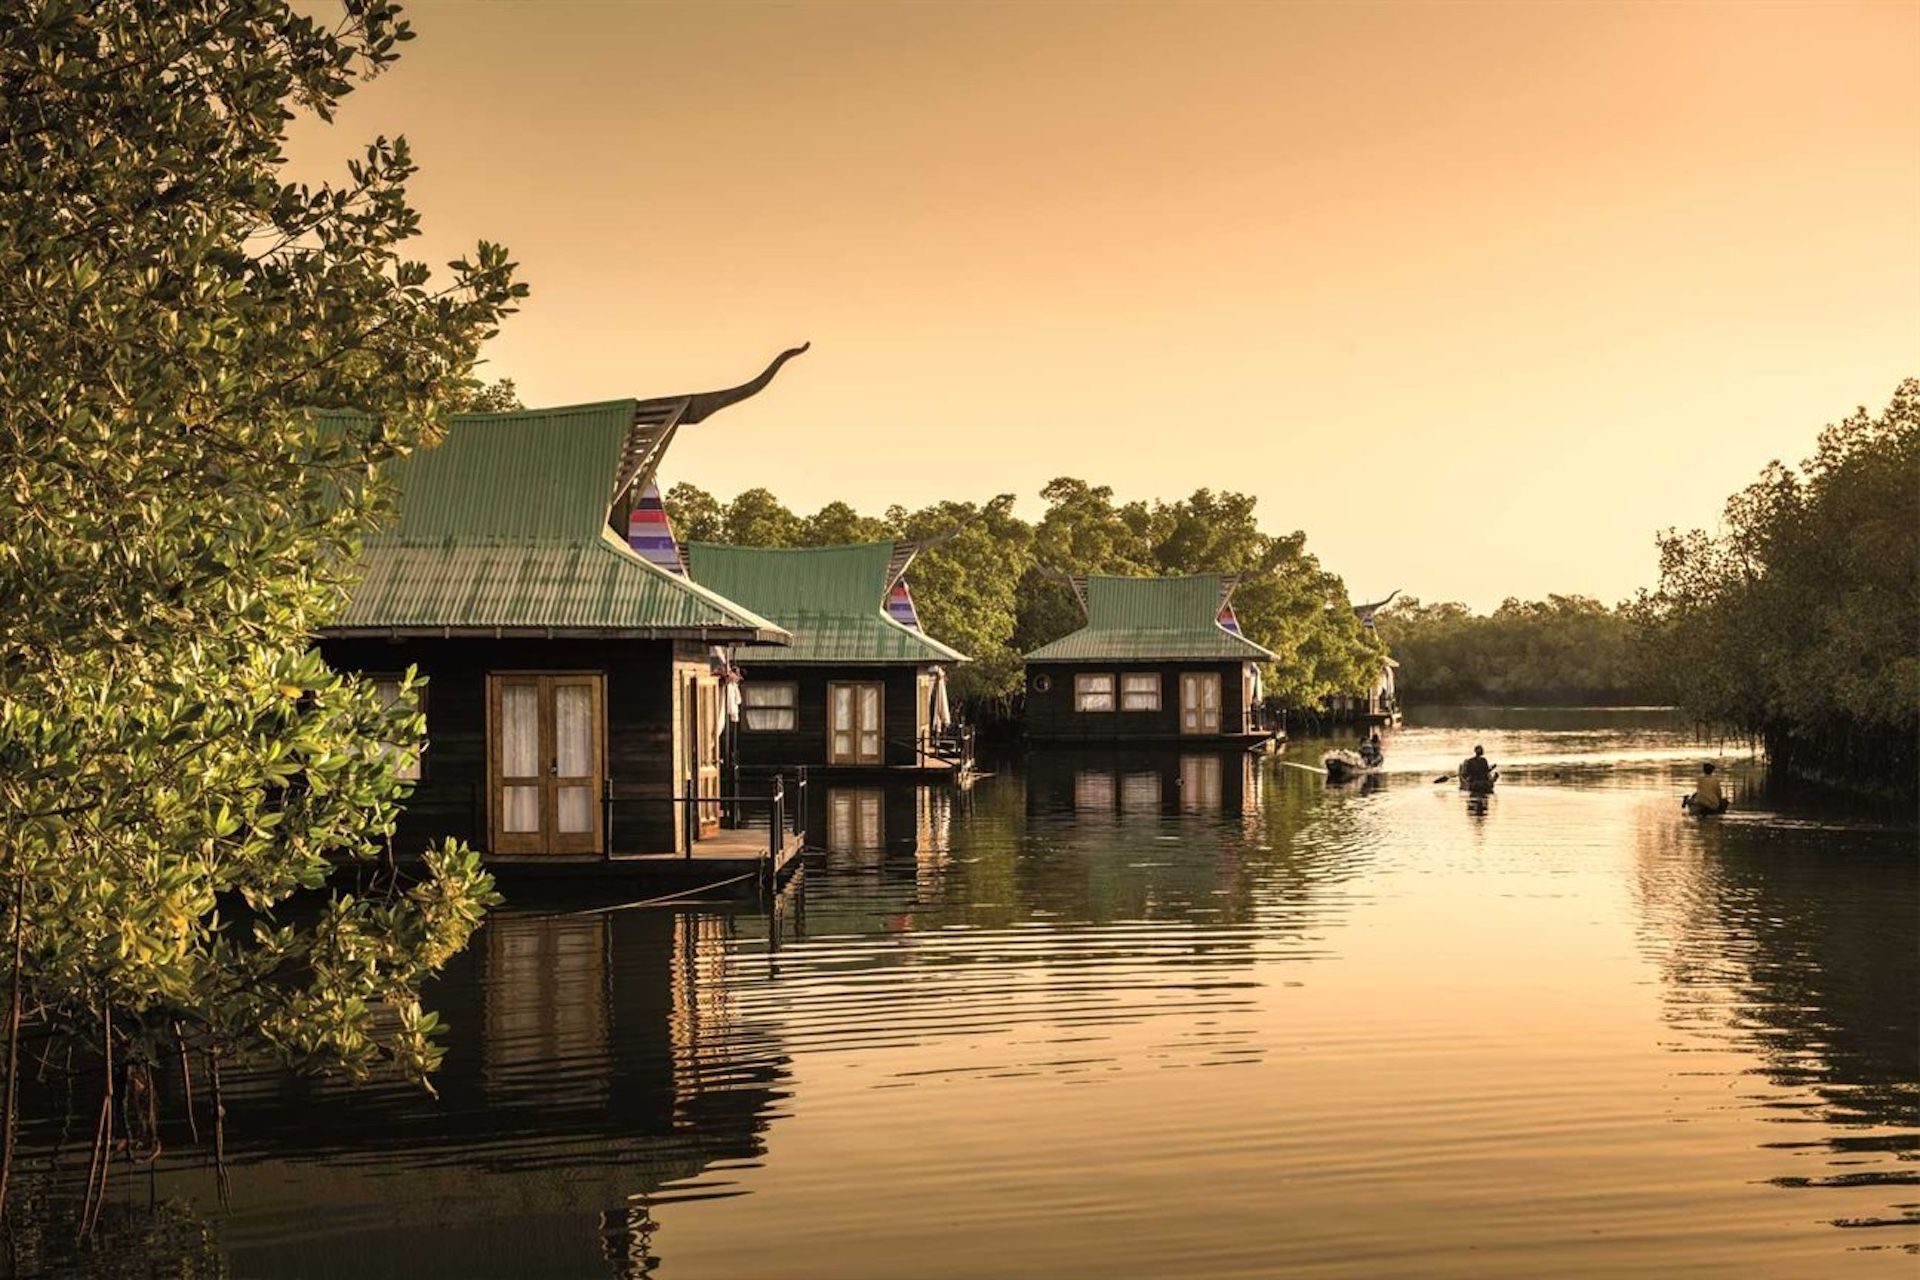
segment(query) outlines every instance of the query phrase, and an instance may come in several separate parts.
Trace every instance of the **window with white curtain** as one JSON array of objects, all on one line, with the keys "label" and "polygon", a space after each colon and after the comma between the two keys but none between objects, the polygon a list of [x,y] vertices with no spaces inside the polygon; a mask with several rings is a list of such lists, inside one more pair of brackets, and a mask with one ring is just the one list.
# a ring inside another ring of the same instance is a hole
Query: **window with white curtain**
[{"label": "window with white curtain", "polygon": [[743,728],[748,731],[793,731],[797,724],[797,684],[747,681],[741,685],[741,712]]}]

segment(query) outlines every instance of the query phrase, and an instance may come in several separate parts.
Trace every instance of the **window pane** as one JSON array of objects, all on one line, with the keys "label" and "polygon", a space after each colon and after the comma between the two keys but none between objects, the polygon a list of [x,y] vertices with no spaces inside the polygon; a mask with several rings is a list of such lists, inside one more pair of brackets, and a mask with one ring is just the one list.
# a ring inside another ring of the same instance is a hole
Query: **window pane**
[{"label": "window pane", "polygon": [[852,689],[845,686],[836,686],[831,690],[830,709],[830,727],[837,732],[852,729],[853,703]]},{"label": "window pane", "polygon": [[539,805],[540,787],[523,785],[502,787],[502,830],[512,833],[536,833],[540,830]]},{"label": "window pane", "polygon": [[558,788],[556,814],[557,830],[564,833],[590,833],[593,829],[592,797],[591,788],[583,786],[566,786]]},{"label": "window pane", "polygon": [[1122,689],[1121,704],[1124,711],[1155,711],[1161,709],[1160,678],[1157,673],[1127,674],[1122,677]]},{"label": "window pane", "polygon": [[555,747],[559,776],[570,778],[589,777],[593,775],[592,754],[592,689],[582,685],[559,685],[554,690],[555,728]]},{"label": "window pane", "polygon": [[749,682],[742,685],[742,704],[747,707],[793,707],[797,700],[797,686],[790,684],[773,684],[757,682]]},{"label": "window pane", "polygon": [[1110,674],[1083,674],[1075,677],[1075,706],[1077,711],[1098,712],[1112,711],[1115,707],[1114,688],[1114,677]]},{"label": "window pane", "polygon": [[501,772],[504,777],[533,777],[539,775],[539,699],[537,686],[530,684],[507,684],[500,688],[501,723],[500,728]]},{"label": "window pane", "polygon": [[862,685],[859,690],[860,694],[860,710],[861,728],[866,729],[878,729],[880,720],[880,687],[876,685]]},{"label": "window pane", "polygon": [[796,726],[795,712],[791,709],[761,707],[743,709],[743,726],[750,731],[792,731]]}]

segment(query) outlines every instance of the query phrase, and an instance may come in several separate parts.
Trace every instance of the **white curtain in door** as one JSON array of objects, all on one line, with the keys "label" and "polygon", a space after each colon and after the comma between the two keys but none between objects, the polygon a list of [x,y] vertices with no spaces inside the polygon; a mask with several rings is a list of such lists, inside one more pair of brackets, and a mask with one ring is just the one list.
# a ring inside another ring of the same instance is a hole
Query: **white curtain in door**
[{"label": "white curtain in door", "polygon": [[[539,756],[539,688],[530,684],[504,684],[500,689],[501,724],[500,729],[501,775],[510,779],[537,779],[540,773]],[[530,785],[504,785],[501,790],[501,828],[508,833],[527,833],[540,831],[540,785],[536,782]]]},{"label": "white curtain in door", "polygon": [[880,686],[869,684],[860,686],[860,753],[863,760],[878,760],[880,753]]},{"label": "white curtain in door", "polygon": [[837,760],[849,759],[854,755],[853,690],[847,686],[842,685],[831,688],[830,727],[833,758]]}]

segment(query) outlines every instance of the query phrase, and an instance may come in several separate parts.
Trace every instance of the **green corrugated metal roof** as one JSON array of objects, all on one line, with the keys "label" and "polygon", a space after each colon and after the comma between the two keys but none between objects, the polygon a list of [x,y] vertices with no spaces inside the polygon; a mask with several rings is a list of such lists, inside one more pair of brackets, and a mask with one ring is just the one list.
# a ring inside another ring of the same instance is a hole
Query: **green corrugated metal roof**
[{"label": "green corrugated metal roof", "polygon": [[697,581],[728,598],[738,600],[792,632],[791,648],[754,647],[739,654],[741,662],[877,663],[932,663],[966,661],[965,656],[928,636],[897,623],[883,613],[895,543],[883,542],[822,548],[753,548],[694,542],[685,546],[690,573]]},{"label": "green corrugated metal roof", "polygon": [[349,605],[328,632],[503,632],[680,637],[721,641],[784,641],[786,632],[762,616],[685,579],[664,572],[630,551],[606,524],[621,455],[634,424],[636,400],[500,414],[456,415],[441,443],[390,465],[397,492],[396,518],[366,539]]},{"label": "green corrugated metal roof", "polygon": [[1087,626],[1026,655],[1028,661],[1272,660],[1272,652],[1219,626],[1217,619],[1223,600],[1223,578],[1218,574],[1164,578],[1090,576],[1085,583]]}]

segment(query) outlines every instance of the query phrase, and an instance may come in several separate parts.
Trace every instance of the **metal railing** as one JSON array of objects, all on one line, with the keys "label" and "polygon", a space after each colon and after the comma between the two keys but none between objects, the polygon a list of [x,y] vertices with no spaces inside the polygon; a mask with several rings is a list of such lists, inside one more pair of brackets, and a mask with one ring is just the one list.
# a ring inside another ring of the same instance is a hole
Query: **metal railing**
[{"label": "metal railing", "polygon": [[709,822],[721,830],[767,830],[767,857],[776,868],[790,838],[804,839],[807,783],[803,770],[790,787],[786,773],[775,773],[766,793],[735,792],[701,795],[695,779],[685,779],[681,796],[614,796],[610,783],[603,791],[603,836],[608,858],[619,856],[619,812],[640,809],[658,810],[663,805],[675,818],[676,853],[685,859],[693,859],[701,827]]}]

